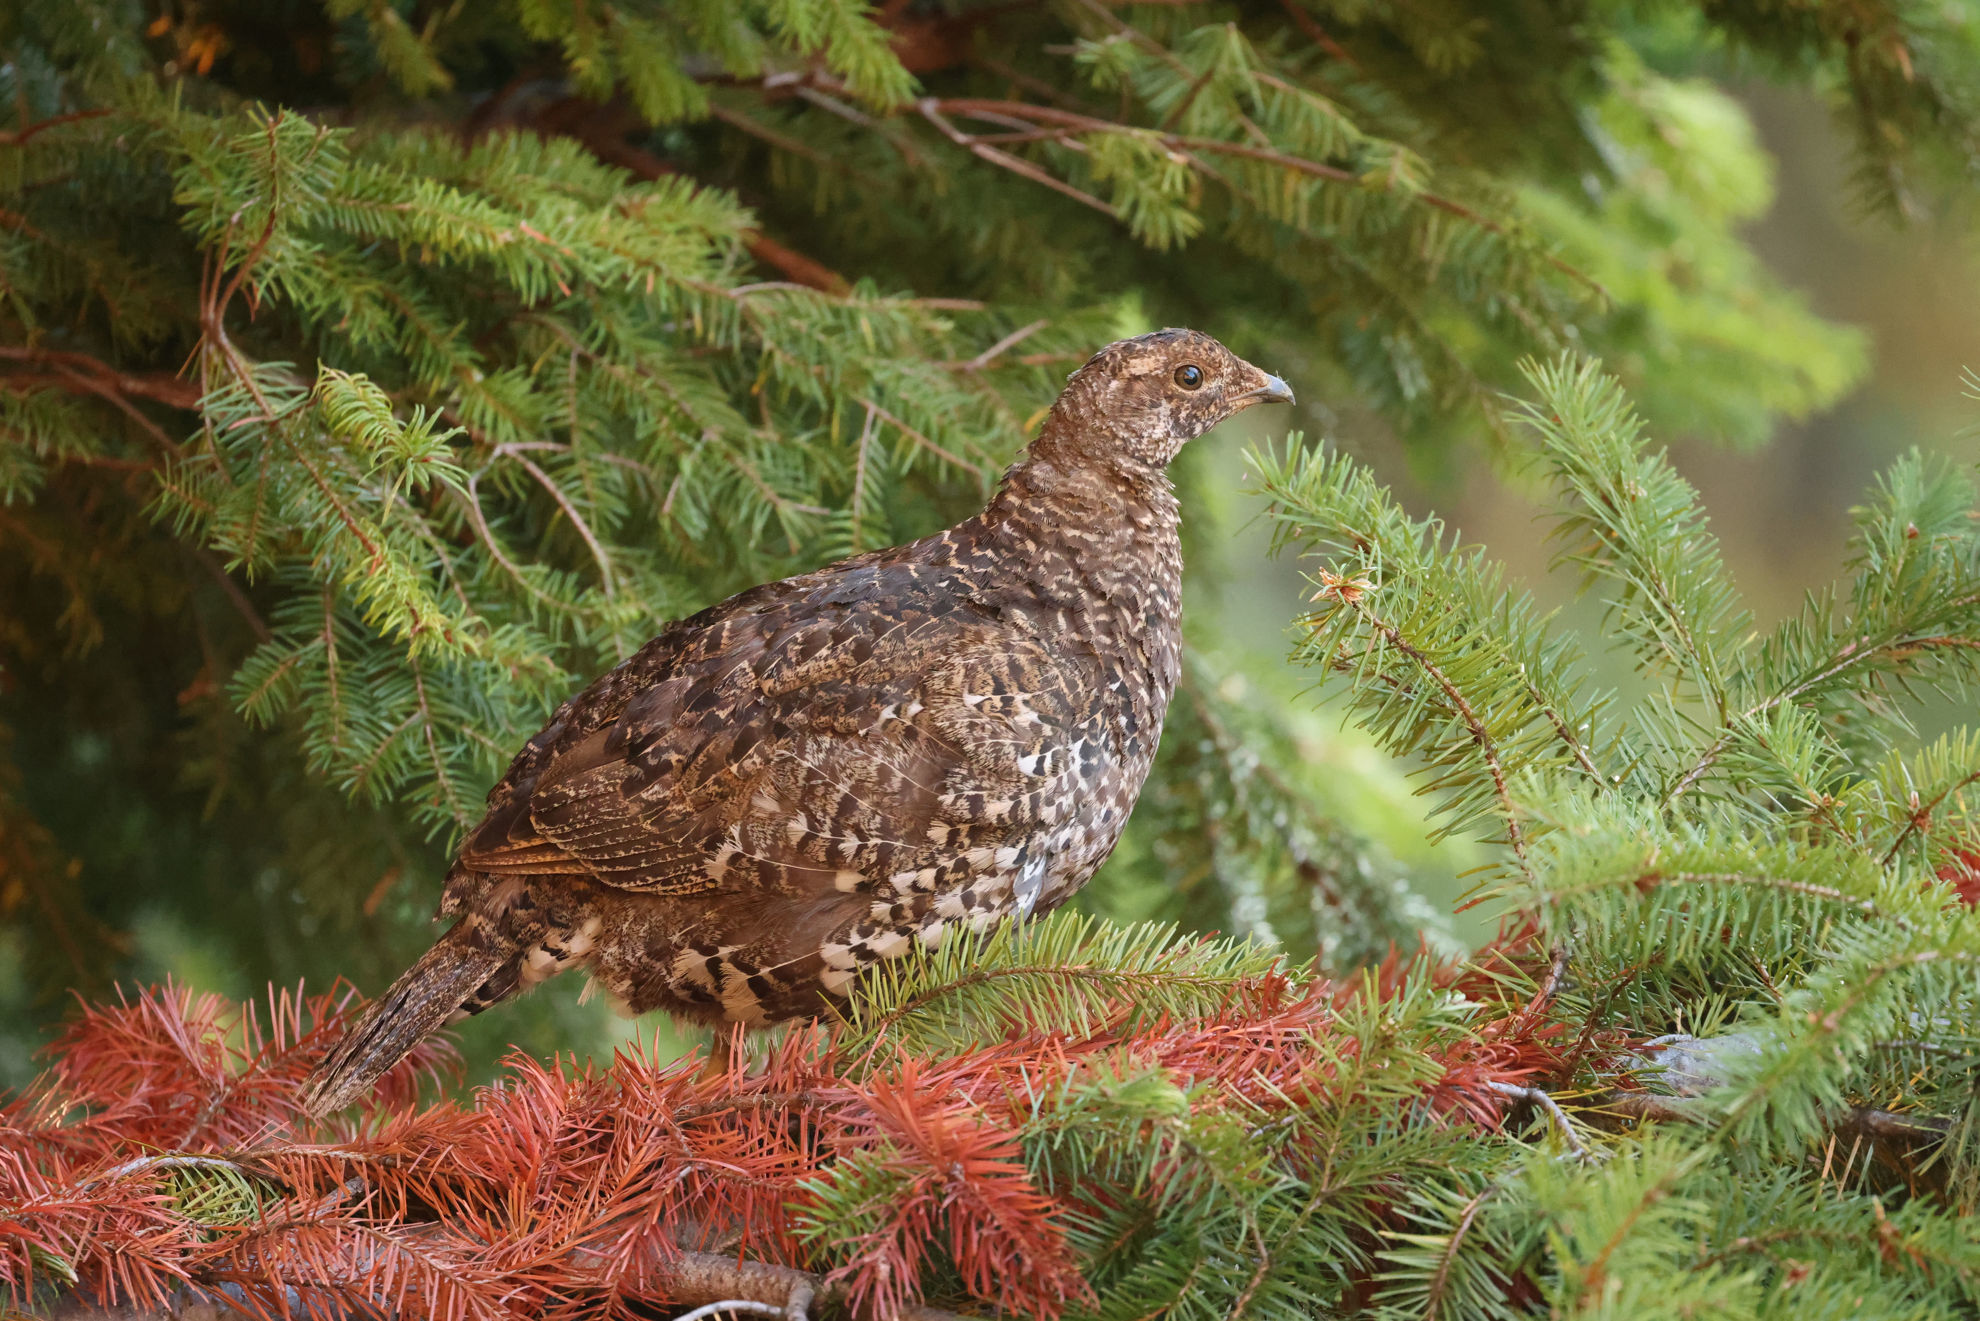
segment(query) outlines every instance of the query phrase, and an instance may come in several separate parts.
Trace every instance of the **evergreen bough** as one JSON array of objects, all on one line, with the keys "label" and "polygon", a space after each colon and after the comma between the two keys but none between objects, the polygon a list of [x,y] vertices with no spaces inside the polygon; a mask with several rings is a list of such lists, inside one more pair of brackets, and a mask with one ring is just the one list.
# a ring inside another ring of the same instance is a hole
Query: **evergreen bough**
[{"label": "evergreen bough", "polygon": [[18,1303],[99,1297],[154,1315],[199,1301],[342,1316],[627,1316],[726,1300],[897,1317],[940,1307],[1038,1317],[1949,1317],[1980,1308],[1973,961],[1980,956],[1980,742],[1966,729],[1923,740],[1906,718],[1924,689],[1966,694],[1980,644],[1980,531],[1971,476],[1914,454],[1899,461],[1857,513],[1849,578],[1764,636],[1745,624],[1696,501],[1597,363],[1564,359],[1528,368],[1537,402],[1516,409],[1535,467],[1553,484],[1559,541],[1609,603],[1611,635],[1648,670],[1652,694],[1626,706],[1583,682],[1584,660],[1480,553],[1400,509],[1357,462],[1297,444],[1253,456],[1283,541],[1311,557],[1314,600],[1298,653],[1394,754],[1416,756],[1447,825],[1500,836],[1479,897],[1502,917],[1500,937],[1466,960],[1426,950],[1332,980],[1250,938],[1207,939],[1062,913],[883,966],[843,1021],[794,1031],[721,1076],[632,1049],[604,1069],[518,1058],[469,1108],[413,1103],[446,1048],[430,1047],[392,1073],[355,1123],[307,1121],[299,1089],[341,1014],[332,999],[274,995],[265,1014],[171,989],[88,1010],[54,1047],[50,1071],[0,1116],[0,1274]]},{"label": "evergreen bough", "polygon": [[[1833,93],[1859,144],[1864,199],[1903,214],[1975,160],[1980,30],[1935,4],[1372,4],[859,6],[836,0],[729,3],[199,5],[157,16],[123,0],[85,0],[0,14],[0,86],[17,118],[0,143],[0,634],[31,699],[5,708],[13,764],[0,773],[0,911],[41,985],[100,985],[120,967],[135,892],[253,976],[400,958],[453,830],[548,704],[678,615],[749,583],[935,528],[978,502],[1070,365],[1116,332],[1194,320],[1329,397],[1370,406],[1424,455],[1474,434],[1551,486],[1560,552],[1600,595],[1649,695],[1625,705],[1484,554],[1403,510],[1360,464],[1292,441],[1255,459],[1281,541],[1315,557],[1299,656],[1387,749],[1420,765],[1443,830],[1497,841],[1479,896],[1505,923],[1467,962],[1412,942],[1431,917],[1399,867],[1315,806],[1308,763],[1223,653],[1192,654],[1155,779],[1100,904],[1240,934],[1219,941],[1067,914],[886,969],[849,1022],[788,1037],[754,1075],[707,1079],[655,1049],[599,1067],[515,1059],[502,1087],[421,1109],[422,1054],[354,1125],[311,1129],[295,1099],[340,1010],[333,1000],[274,996],[265,1014],[172,988],[87,1008],[0,1121],[0,1275],[15,1305],[98,1299],[443,1316],[612,1315],[713,1300],[1083,1316],[1956,1315],[1975,1311],[1973,997],[1980,734],[1917,735],[1921,693],[1964,695],[1980,646],[1980,564],[1969,475],[1921,455],[1897,463],[1859,510],[1848,578],[1763,635],[1736,598],[1695,500],[1635,418],[1748,442],[1848,385],[1861,349],[1762,276],[1735,228],[1766,203],[1763,164],[1736,109],[1671,55],[1713,47]],[[1498,405],[1528,354],[1531,408]],[[1213,493],[1185,459],[1192,509]],[[1560,349],[1597,349],[1622,380]]]},{"label": "evergreen bough", "polygon": [[[852,0],[511,0],[449,7],[412,0],[210,0],[158,9],[133,0],[62,0],[0,13],[0,629],[17,686],[0,715],[13,749],[0,783],[1,915],[45,1020],[64,985],[96,990],[172,958],[230,970],[236,987],[339,970],[373,984],[414,952],[448,843],[505,757],[558,699],[676,617],[752,583],[933,530],[977,505],[1071,367],[1104,340],[1166,322],[1199,324],[1361,418],[1371,408],[1432,465],[1468,437],[1510,443],[1494,400],[1522,355],[1584,345],[1613,362],[1656,422],[1744,442],[1839,395],[1862,369],[1859,337],[1817,319],[1761,269],[1737,228],[1768,203],[1767,164],[1739,107],[1696,75],[1735,62],[1830,94],[1860,151],[1865,202],[1915,212],[1980,157],[1980,31],[1941,6],[1898,0],[1631,6],[1548,0],[1391,4],[856,3]],[[1199,649],[1143,814],[1093,901],[1097,907],[1270,937],[1346,971],[1423,927],[1426,911],[1379,846],[1310,805],[1315,768],[1277,728],[1250,657]],[[1177,467],[1192,514],[1193,628],[1217,638],[1215,488],[1194,454]],[[592,1034],[556,996],[510,1023],[538,1048]]]}]

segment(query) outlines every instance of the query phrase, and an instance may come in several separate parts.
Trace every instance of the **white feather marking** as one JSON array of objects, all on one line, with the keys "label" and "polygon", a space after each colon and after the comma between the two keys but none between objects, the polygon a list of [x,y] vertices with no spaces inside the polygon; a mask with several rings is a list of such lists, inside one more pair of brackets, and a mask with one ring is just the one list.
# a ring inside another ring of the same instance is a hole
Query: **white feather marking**
[{"label": "white feather marking", "polygon": [[878,934],[868,942],[868,947],[877,959],[889,959],[897,956],[905,951],[909,942],[909,936],[898,930],[887,930]]},{"label": "white feather marking", "polygon": [[1015,914],[1020,918],[1027,918],[1035,907],[1042,892],[1047,869],[1044,856],[1030,857],[1019,873],[1013,885],[1013,906]]}]

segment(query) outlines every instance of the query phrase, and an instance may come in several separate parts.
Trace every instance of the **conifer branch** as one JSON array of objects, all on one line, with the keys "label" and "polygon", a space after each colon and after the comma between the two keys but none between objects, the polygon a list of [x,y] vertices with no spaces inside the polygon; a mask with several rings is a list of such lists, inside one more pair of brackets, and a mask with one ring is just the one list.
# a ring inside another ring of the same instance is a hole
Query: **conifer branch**
[{"label": "conifer branch", "polygon": [[875,415],[886,422],[917,445],[950,466],[963,470],[980,480],[987,480],[988,474],[981,465],[960,456],[941,446],[919,430],[911,426],[870,398],[857,401],[864,407],[871,409]]},{"label": "conifer branch", "polygon": [[[951,15],[853,0],[496,6],[474,17],[334,0],[309,115],[252,104],[295,56],[227,6],[177,7],[151,32],[102,0],[24,6],[0,37],[19,116],[0,136],[0,530],[19,557],[1,623],[25,705],[0,774],[0,932],[38,989],[114,973],[118,938],[87,915],[117,889],[98,842],[64,849],[29,810],[89,784],[89,830],[146,849],[145,898],[231,962],[330,958],[380,978],[419,877],[443,865],[417,833],[451,826],[548,710],[668,617],[971,510],[1059,379],[1138,308],[1242,306],[1246,357],[1323,341],[1343,395],[1411,444],[1513,443],[1495,399],[1520,358],[1573,341],[1622,364],[1656,428],[1750,440],[1847,389],[1863,353],[1761,272],[1740,232],[1766,162],[1723,92],[1655,72],[1638,33],[1599,7],[1573,26],[1478,22],[1482,0],[1361,12],[1348,50],[1310,6],[979,5]],[[609,1064],[512,1062],[500,1086],[431,1106],[433,1051],[327,1128],[301,1117],[298,1084],[340,1029],[335,1004],[285,997],[264,1015],[171,989],[85,1006],[0,1117],[0,1302],[444,1318],[703,1309],[909,1317],[930,1304],[1017,1318],[1761,1312],[1868,1298],[1904,1316],[1969,1310],[1980,1152],[1968,1060],[1979,1031],[1974,737],[1916,747],[1909,696],[1980,678],[1980,557],[1970,480],[1947,465],[1901,460],[1858,512],[1847,579],[1751,641],[1696,508],[1591,366],[1543,379],[1539,442],[1586,565],[1611,588],[1610,628],[1672,682],[1634,706],[1593,690],[1572,636],[1436,520],[1409,517],[1358,464],[1290,453],[1261,463],[1281,540],[1318,553],[1300,652],[1392,754],[1423,770],[1443,831],[1508,820],[1498,894],[1525,916],[1470,965],[1396,951],[1433,921],[1401,871],[1330,818],[1340,770],[1257,689],[1193,656],[1134,828],[1089,903],[1255,937],[1208,941],[1060,915],[888,964],[863,983],[846,1022],[797,1031],[716,1078],[630,1048]],[[1879,196],[1913,195],[1935,159],[1970,175],[1980,82],[1964,38],[1918,5],[1789,22],[1732,0],[1676,39],[1730,42],[1788,80],[1846,87]],[[1717,1078],[1697,1095],[1622,1102],[1677,1123],[1633,1126],[1537,1098],[1645,1096],[1644,1042],[1682,1030]],[[216,577],[242,624],[185,606],[178,545]],[[1543,1110],[1584,1163],[1504,1127],[1512,1104]],[[272,879],[230,899],[196,889],[224,870]]]},{"label": "conifer branch", "polygon": [[[95,393],[111,391],[124,396],[133,395],[185,410],[196,408],[199,402],[199,390],[189,382],[161,372],[123,372],[88,354],[39,348],[0,345],[0,359],[51,368],[51,379],[75,382],[72,388]],[[19,374],[13,374],[7,380],[23,380]]]},{"label": "conifer branch", "polygon": [[1976,770],[1943,787],[1928,799],[1917,800],[1910,806],[1903,826],[1880,860],[1882,867],[1889,868],[1907,843],[1921,832],[1929,829],[1933,815],[1947,800],[1966,788],[1980,782],[1980,770]]},{"label": "conifer branch", "polygon": [[587,546],[599,570],[602,589],[607,597],[614,595],[616,590],[610,558],[589,525],[559,485],[555,482],[536,464],[524,454],[512,453],[514,459],[558,505]]},{"label": "conifer branch", "polygon": [[[1738,713],[1737,723],[1744,724],[1794,704],[1860,668],[1891,660],[1908,661],[1917,656],[1940,650],[1957,652],[1980,651],[1980,639],[1942,636],[1892,639],[1872,645],[1867,640],[1860,649],[1852,642],[1845,653],[1815,673],[1798,677],[1791,685]],[[1710,773],[1736,737],[1735,729],[1728,729],[1715,736],[1683,771],[1665,797],[1667,803],[1674,801]],[[1980,594],[1948,601],[1948,608],[1961,611],[1980,605]]]},{"label": "conifer branch", "polygon": [[[1943,1140],[1953,1128],[1953,1121],[1936,1116],[1898,1113],[1858,1107],[1846,1110],[1836,1120],[1834,1131],[1840,1134],[1875,1139]],[[1710,1125],[1717,1115],[1701,1097],[1665,1096],[1648,1092],[1630,1092],[1612,1096],[1603,1103],[1603,1110],[1632,1119]]]},{"label": "conifer branch", "polygon": [[1361,67],[1358,61],[1324,30],[1308,10],[1297,0],[1280,0],[1281,7],[1305,35],[1336,61],[1351,68],[1357,69]]},{"label": "conifer branch", "polygon": [[1407,640],[1398,628],[1369,608],[1362,593],[1337,590],[1334,596],[1431,679],[1463,724],[1490,776],[1507,832],[1507,841],[1525,872],[1532,873],[1519,820],[1519,809],[1511,794],[1508,775],[1495,740],[1477,711],[1449,676],[1431,659]]},{"label": "conifer branch", "polygon": [[[837,1294],[819,1275],[787,1267],[741,1259],[715,1253],[685,1251],[676,1253],[655,1284],[669,1303],[690,1308],[678,1321],[694,1316],[757,1315],[784,1317],[789,1321],[808,1321],[814,1301],[835,1301]],[[46,1314],[51,1321],[212,1321],[231,1312],[236,1299],[223,1287],[217,1303],[209,1292],[182,1290],[161,1305],[103,1305],[73,1293],[62,1296]],[[337,1321],[378,1316],[375,1307],[360,1302],[326,1311],[322,1301],[309,1299],[303,1290],[291,1290],[283,1300],[293,1309]],[[900,1321],[966,1321],[960,1314],[912,1303],[895,1314]]]},{"label": "conifer branch", "polygon": [[1644,609],[1610,613],[1636,636],[1646,665],[1675,664],[1713,710],[1720,726],[1732,726],[1726,659],[1721,658],[1719,636],[1744,632],[1747,617],[1736,608],[1727,576],[1693,492],[1662,457],[1643,454],[1641,423],[1628,407],[1618,382],[1601,374],[1599,362],[1563,360],[1547,367],[1531,361],[1522,366],[1543,402],[1520,408],[1525,423],[1542,442],[1543,456],[1560,497],[1558,536],[1576,543],[1561,557],[1615,583],[1623,593],[1617,604],[1641,602]]},{"label": "conifer branch", "polygon": [[1070,198],[1114,220],[1121,220],[1121,214],[1115,206],[1062,180],[1045,170],[958,129],[943,116],[943,103],[935,98],[925,98],[916,103],[919,114],[947,138],[979,158]]},{"label": "conifer branch", "polygon": [[1740,872],[1704,872],[1646,870],[1630,875],[1621,875],[1599,881],[1570,886],[1549,888],[1546,896],[1549,903],[1567,903],[1580,896],[1608,889],[1620,890],[1627,889],[1642,893],[1661,885],[1736,886],[1806,896],[1855,910],[1865,916],[1886,916],[1875,901],[1850,894],[1837,888],[1788,878]]},{"label": "conifer branch", "polygon": [[[1145,129],[1060,108],[1008,100],[929,97],[916,103],[917,111],[949,139],[987,161],[1064,194],[1117,220],[1123,218],[1116,207],[993,145],[986,138],[960,131],[946,118],[951,114],[994,122],[1045,125],[1007,139],[1014,141],[1053,141],[1062,146],[1079,147],[1084,134],[1139,134],[1166,150],[1186,156],[1202,170],[1201,155],[1227,156],[1256,161],[1285,171],[1337,183],[1368,187],[1370,182],[1358,173],[1266,146],[1170,132],[1164,127]],[[1504,224],[1448,197],[1422,189],[1410,189],[1404,196],[1502,238],[1512,237]],[[1607,300],[1609,295],[1599,282],[1552,254],[1541,254],[1545,262]]]}]

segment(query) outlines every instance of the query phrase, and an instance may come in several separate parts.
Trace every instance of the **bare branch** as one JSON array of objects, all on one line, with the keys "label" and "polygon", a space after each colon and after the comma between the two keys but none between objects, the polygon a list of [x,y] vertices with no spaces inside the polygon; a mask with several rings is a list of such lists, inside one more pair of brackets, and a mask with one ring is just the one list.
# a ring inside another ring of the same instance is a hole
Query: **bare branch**
[{"label": "bare branch", "polygon": [[1578,1158],[1588,1158],[1590,1150],[1567,1115],[1547,1092],[1539,1088],[1496,1081],[1486,1083],[1489,1089],[1504,1096],[1536,1105],[1546,1112],[1569,1147]]},{"label": "bare branch", "polygon": [[1071,198],[1118,221],[1123,217],[1113,205],[1064,181],[1028,161],[992,146],[958,129],[943,116],[940,109],[942,103],[934,98],[925,98],[916,105],[923,118],[954,142],[978,157]]},{"label": "bare branch", "polygon": [[981,371],[1003,353],[1049,325],[1049,319],[1041,318],[1010,333],[970,360],[956,365],[958,370],[969,371]]}]

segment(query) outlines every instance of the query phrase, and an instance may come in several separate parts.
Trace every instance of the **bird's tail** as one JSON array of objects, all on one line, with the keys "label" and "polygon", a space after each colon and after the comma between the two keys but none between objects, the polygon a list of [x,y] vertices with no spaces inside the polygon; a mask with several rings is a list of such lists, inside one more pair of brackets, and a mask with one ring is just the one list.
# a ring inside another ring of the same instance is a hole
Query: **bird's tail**
[{"label": "bird's tail", "polygon": [[424,1038],[460,1010],[481,1008],[467,1003],[513,957],[480,948],[469,940],[471,923],[463,923],[448,932],[367,1009],[311,1075],[303,1100],[308,1112],[319,1117],[341,1109],[369,1090],[377,1080]]}]

